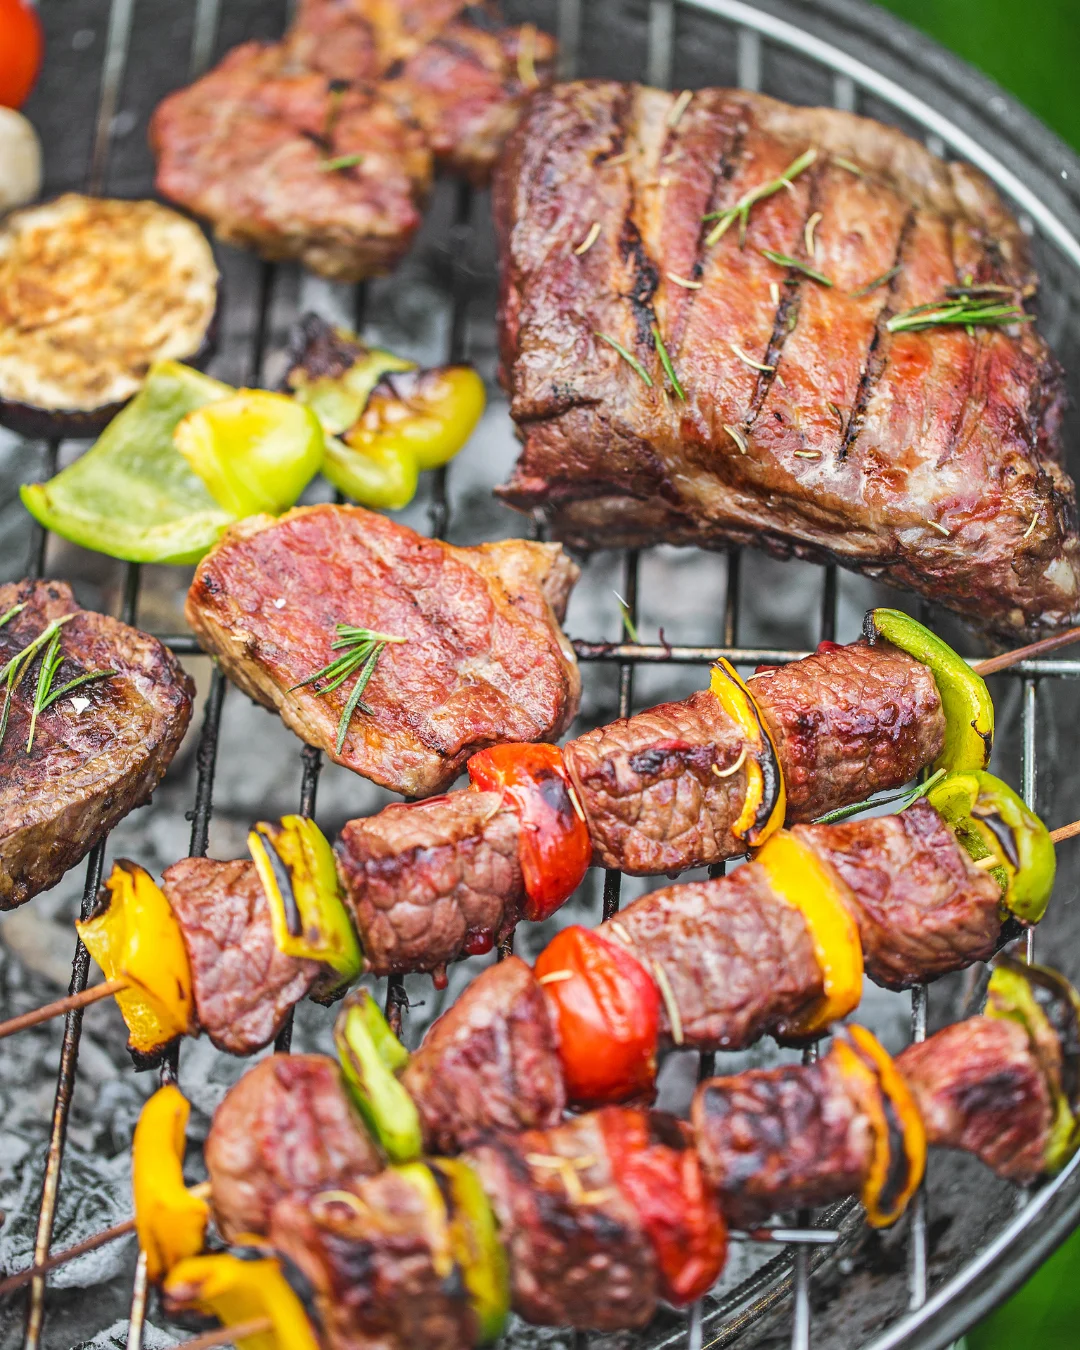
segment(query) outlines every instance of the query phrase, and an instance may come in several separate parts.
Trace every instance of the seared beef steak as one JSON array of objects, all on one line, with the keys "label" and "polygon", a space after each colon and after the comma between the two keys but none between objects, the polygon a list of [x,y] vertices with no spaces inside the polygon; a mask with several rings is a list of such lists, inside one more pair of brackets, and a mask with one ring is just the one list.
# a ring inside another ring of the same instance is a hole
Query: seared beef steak
[{"label": "seared beef steak", "polygon": [[[430,796],[451,784],[472,752],[499,742],[555,740],[576,715],[581,682],[573,651],[558,625],[578,571],[558,546],[511,540],[464,549],[428,539],[380,515],[355,507],[319,506],[292,510],[282,517],[253,516],[234,527],[200,564],[188,596],[186,615],[204,647],[218,657],[229,676],[255,700],[280,711],[284,721],[304,740],[325,750],[338,762],[391,789],[412,796]],[[310,684],[294,688],[341,654],[330,649],[339,622],[406,639],[385,648],[363,696],[370,713],[355,711],[339,755],[334,748],[352,681],[321,697]]]},{"label": "seared beef steak", "polygon": [[62,660],[53,680],[53,690],[90,672],[114,671],[111,677],[80,686],[39,715],[30,752],[26,750],[41,657],[37,657],[13,691],[6,730],[0,745],[0,909],[10,909],[51,886],[132,809],[148,800],[179,746],[190,719],[193,685],[171,653],[156,640],[108,616],[79,609],[66,583],[25,581],[0,587],[0,618],[20,604],[23,608],[0,627],[0,670],[54,621],[74,616],[59,629]]},{"label": "seared beef steak", "polygon": [[[965,164],[943,162],[895,130],[836,110],[794,108],[746,91],[698,90],[678,118],[670,93],[594,80],[537,94],[501,161],[495,205],[502,260],[501,341],[503,372],[525,448],[501,497],[521,509],[548,508],[557,536],[584,548],[668,541],[709,546],[743,543],[861,568],[954,608],[975,624],[1011,638],[1070,620],[1080,609],[1080,558],[1074,487],[1060,464],[1061,385],[1056,363],[1030,325],[890,331],[888,321],[961,285],[994,286],[993,298],[1020,303],[1035,290],[1023,235],[985,179]],[[716,215],[781,176],[810,148],[817,157],[709,245]],[[833,285],[765,257],[763,249],[811,266]],[[621,345],[644,369],[650,384],[599,334]],[[670,358],[680,388],[665,377],[659,342]]]},{"label": "seared beef steak", "polygon": [[253,861],[223,861],[187,857],[168,868],[163,875],[162,888],[180,925],[190,965],[197,1022],[219,1049],[244,1056],[266,1046],[278,1032],[296,1003],[302,999],[325,968],[318,961],[286,955],[275,944],[269,905]]}]

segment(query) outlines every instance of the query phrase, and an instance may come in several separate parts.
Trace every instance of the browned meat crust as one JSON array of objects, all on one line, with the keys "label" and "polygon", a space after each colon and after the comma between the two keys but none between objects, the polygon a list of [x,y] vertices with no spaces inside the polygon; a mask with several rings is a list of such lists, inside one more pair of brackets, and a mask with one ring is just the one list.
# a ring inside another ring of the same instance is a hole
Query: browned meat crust
[{"label": "browned meat crust", "polygon": [[657,1271],[652,1247],[633,1208],[617,1187],[597,1112],[548,1131],[531,1130],[517,1136],[507,1136],[466,1156],[476,1168],[500,1224],[501,1238],[509,1256],[513,1309],[532,1324],[613,1330],[643,1326],[657,1306]]},{"label": "browned meat crust", "polygon": [[709,1183],[722,1192],[725,1214],[734,1225],[754,1225],[773,1213],[799,1205],[811,1206],[859,1193],[873,1154],[873,1127],[870,1118],[860,1107],[831,1055],[813,1065],[791,1065],[706,1081],[697,1090],[690,1110],[696,1146]]},{"label": "browned meat crust", "polygon": [[[887,319],[964,281],[1002,286],[1019,303],[1035,291],[1024,238],[989,184],[967,164],[942,162],[896,130],[831,109],[794,108],[744,91],[699,90],[674,127],[668,122],[675,95],[631,85],[593,81],[559,86],[537,96],[507,146],[496,182],[495,211],[502,258],[501,341],[503,372],[525,447],[503,499],[522,510],[547,509],[559,537],[585,549],[667,541],[713,547],[743,543],[867,570],[958,610],[971,622],[1010,639],[1073,620],[1078,610],[1080,559],[1074,486],[1062,467],[1059,430],[1063,395],[1058,366],[1031,326],[889,333]],[[743,239],[738,224],[709,248],[707,217],[782,174],[810,146],[819,152],[811,167],[751,210]],[[766,259],[763,249],[806,260],[806,226],[817,216],[813,265],[836,284],[829,288]],[[652,328],[656,324],[686,398],[667,395]],[[618,341],[651,372],[652,388],[597,333]],[[901,270],[863,295],[856,293],[897,266]],[[595,223],[601,228],[590,248],[576,255]]]},{"label": "browned meat crust", "polygon": [[1046,1079],[1024,1027],[1010,1020],[974,1017],[938,1032],[924,1042],[910,1045],[896,1059],[923,1117],[929,1144],[972,1152],[999,1175],[1026,1185],[1041,1175],[1054,1116]]},{"label": "browned meat crust", "polygon": [[[151,120],[150,140],[158,161],[156,187],[163,196],[210,220],[223,242],[256,248],[263,257],[276,261],[296,259],[324,275],[348,282],[390,269],[402,255],[419,225],[432,173],[431,156],[420,129],[400,117],[392,105],[375,90],[356,87],[334,92],[324,76],[289,63],[284,47],[249,42],[231,51],[213,71],[163,100]],[[361,155],[360,161],[327,172],[326,162]]]},{"label": "browned meat crust", "polygon": [[335,846],[341,875],[369,968],[378,975],[440,969],[466,952],[484,952],[514,928],[524,891],[518,855],[518,820],[514,811],[502,809],[500,793],[459,792],[421,803],[390,805],[373,817],[348,822]]},{"label": "browned meat crust", "polygon": [[832,644],[801,661],[760,671],[750,685],[776,743],[786,785],[788,822],[805,821],[911,780],[940,753],[944,743],[945,720],[937,687],[930,669],[885,641],[869,644],[862,640],[843,646]]},{"label": "browned meat crust", "polygon": [[986,873],[977,869],[938,813],[923,800],[899,814],[828,826],[799,826],[794,830],[840,875],[849,890],[849,907],[858,924],[867,974],[879,984],[900,990],[991,958],[1001,938],[1001,894],[999,885]]},{"label": "browned meat crust", "polygon": [[54,679],[54,689],[84,674],[112,669],[116,675],[73,692],[83,703],[64,697],[39,717],[31,753],[26,753],[38,662],[13,693],[8,725],[0,751],[0,909],[10,909],[53,885],[131,810],[147,801],[177,751],[190,720],[194,686],[172,654],[155,639],[105,615],[79,610],[66,583],[27,581],[0,586],[0,617],[20,603],[26,608],[0,628],[0,668],[42,632],[51,620],[77,615],[62,628],[61,649],[65,658]]},{"label": "browned meat crust", "polygon": [[[660,963],[679,1013],[684,1046],[706,1050],[743,1048],[768,1032],[782,1034],[784,1023],[812,1005],[823,993],[823,978],[805,920],[797,910],[774,895],[759,864],[749,863],[723,878],[665,888],[641,897],[599,928],[604,937],[624,942],[649,967]],[[661,1030],[664,1040],[671,1045],[674,1031],[666,1004],[662,1008]]]},{"label": "browned meat crust", "polygon": [[743,734],[710,691],[701,691],[682,701],[664,704],[589,732],[567,743],[563,756],[589,823],[596,863],[635,875],[654,875],[714,863],[737,854],[745,847],[733,838],[731,827],[738,819],[747,788],[745,769],[740,768],[728,778],[716,774],[736,764],[743,746]]},{"label": "browned meat crust", "polygon": [[420,1110],[426,1151],[453,1155],[473,1146],[493,1131],[519,1132],[526,1129],[549,1129],[559,1124],[566,1104],[563,1071],[548,1003],[530,967],[514,956],[480,974],[429,1030],[401,1078]]},{"label": "browned meat crust", "polygon": [[457,1279],[443,1277],[436,1271],[431,1244],[431,1219],[417,1190],[391,1169],[374,1176],[343,1180],[341,1186],[310,1197],[288,1196],[275,1205],[269,1231],[272,1247],[292,1260],[313,1287],[325,1350],[461,1350],[476,1343],[476,1319]]},{"label": "browned meat crust", "polygon": [[[292,730],[342,764],[391,789],[411,796],[429,796],[450,786],[471,753],[498,742],[556,740],[577,713],[581,681],[572,649],[558,625],[578,570],[559,547],[513,539],[464,549],[426,538],[384,516],[356,507],[327,505],[294,509],[280,518],[253,516],[233,527],[200,564],[188,596],[185,614],[203,646],[218,657],[229,676],[252,698],[278,711]],[[296,685],[336,657],[330,646],[340,622],[407,639],[384,650],[363,698],[373,711],[354,715],[340,755],[335,750],[338,723],[352,687],[349,681],[325,698]]]},{"label": "browned meat crust", "polygon": [[317,961],[285,955],[275,946],[269,906],[254,864],[248,861],[219,862],[204,858],[186,858],[168,868],[163,875],[163,890],[179,922],[190,965],[198,1025],[219,1049],[238,1055],[248,1055],[270,1043],[295,1005],[302,999],[325,968]]},{"label": "browned meat crust", "polygon": [[326,1056],[293,1054],[270,1056],[245,1073],[218,1106],[203,1151],[213,1189],[213,1204],[218,1227],[228,1241],[246,1234],[267,1235],[274,1206],[287,1194],[308,1195],[347,1184],[381,1169],[382,1160],[351,1104],[336,1061]]}]

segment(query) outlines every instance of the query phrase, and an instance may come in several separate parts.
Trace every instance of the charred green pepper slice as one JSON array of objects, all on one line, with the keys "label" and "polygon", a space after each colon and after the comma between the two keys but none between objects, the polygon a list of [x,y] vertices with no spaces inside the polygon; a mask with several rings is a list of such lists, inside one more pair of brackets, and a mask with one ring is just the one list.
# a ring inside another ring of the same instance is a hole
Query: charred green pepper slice
[{"label": "charred green pepper slice", "polygon": [[1062,975],[1048,968],[999,957],[990,979],[986,1016],[1017,1021],[1027,1032],[1047,1080],[1055,1110],[1055,1118],[1044,1157],[1044,1170],[1051,1175],[1060,1170],[1080,1146],[1080,995]]},{"label": "charred green pepper slice", "polygon": [[451,1251],[461,1272],[470,1303],[478,1319],[478,1344],[488,1344],[498,1339],[504,1330],[510,1307],[509,1271],[506,1255],[499,1238],[495,1215],[475,1171],[462,1159],[438,1159],[427,1163],[440,1185],[447,1208]]},{"label": "charred green pepper slice", "polygon": [[984,769],[989,762],[994,735],[994,709],[985,681],[950,646],[915,619],[895,609],[879,608],[866,612],[864,632],[870,643],[881,637],[929,668],[935,679],[946,720],[945,745],[931,767],[954,772]]},{"label": "charred green pepper slice", "polygon": [[346,1081],[364,1121],[391,1161],[402,1163],[418,1157],[423,1147],[422,1130],[417,1106],[396,1076],[408,1062],[408,1052],[394,1034],[378,1005],[368,991],[360,990],[346,1001],[335,1023],[334,1039]]},{"label": "charred green pepper slice", "polygon": [[1036,924],[1044,915],[1053,888],[1056,866],[1055,848],[1046,827],[1006,783],[985,771],[949,774],[926,794],[927,801],[945,819],[973,861],[994,860],[989,869],[1002,888],[1003,905],[1024,924]]},{"label": "charred green pepper slice", "polygon": [[305,817],[289,815],[274,823],[258,822],[250,833],[247,841],[270,907],[275,944],[284,954],[319,961],[330,968],[326,977],[318,981],[310,996],[318,1002],[333,1002],[363,971],[363,955],[343,899],[332,848],[315,823]]}]

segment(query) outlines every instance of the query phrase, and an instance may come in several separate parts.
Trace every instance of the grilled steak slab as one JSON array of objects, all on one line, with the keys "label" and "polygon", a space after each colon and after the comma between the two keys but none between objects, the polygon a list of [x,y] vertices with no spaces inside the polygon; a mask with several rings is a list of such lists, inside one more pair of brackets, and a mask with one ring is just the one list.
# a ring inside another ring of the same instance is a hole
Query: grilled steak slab
[{"label": "grilled steak slab", "polygon": [[[508,144],[494,194],[502,263],[501,342],[503,372],[524,445],[515,473],[499,495],[522,510],[548,509],[557,536],[583,548],[673,542],[716,547],[735,542],[859,568],[954,608],[975,624],[1010,638],[1070,620],[1080,608],[1080,557],[1074,486],[1062,467],[1058,433],[1063,394],[1057,365],[1030,325],[890,331],[889,320],[960,285],[991,286],[993,299],[1022,303],[1035,289],[1023,236],[988,183],[964,163],[944,163],[896,130],[836,110],[796,108],[741,90],[700,89],[677,118],[672,94],[631,85],[591,80],[540,92]],[[760,199],[713,244],[705,243],[720,214],[778,178],[810,148],[817,156],[781,190]],[[618,343],[645,370],[646,379],[604,339]],[[665,380],[661,342],[679,382]],[[800,270],[807,265],[834,284],[824,284]],[[775,263],[763,249],[797,264]]]},{"label": "grilled steak slab", "polygon": [[546,998],[529,965],[512,956],[478,976],[431,1027],[401,1078],[420,1110],[427,1152],[451,1154],[459,1153],[494,1132],[552,1128],[561,1121],[566,1102],[563,1070],[558,1054],[557,1035]]},{"label": "grilled steak slab", "polygon": [[254,863],[242,860],[222,862],[204,858],[186,858],[169,867],[163,875],[162,888],[180,925],[190,965],[198,1025],[219,1049],[238,1055],[250,1054],[270,1043],[297,1002],[301,1000],[324,969],[318,961],[286,955],[275,945],[269,906]]},{"label": "grilled steak slab", "polygon": [[179,746],[190,719],[194,687],[171,653],[156,640],[107,616],[79,609],[66,583],[25,581],[0,587],[0,617],[19,605],[25,607],[0,627],[0,669],[43,632],[50,622],[71,617],[59,631],[63,660],[53,680],[53,690],[90,672],[113,671],[112,677],[87,684],[60,699],[38,717],[32,749],[27,749],[40,655],[13,691],[7,728],[0,747],[0,909],[10,909],[51,886],[132,809],[148,800]]},{"label": "grilled steak slab", "polygon": [[382,1159],[351,1103],[336,1061],[323,1055],[277,1054],[267,1057],[243,1075],[217,1107],[203,1151],[213,1189],[213,1202],[218,1229],[229,1241],[245,1233],[267,1235],[274,1206],[287,1194],[307,1195],[339,1186],[382,1169]]},{"label": "grilled steak slab", "polygon": [[[188,596],[185,615],[205,648],[216,655],[231,678],[256,701],[279,711],[292,730],[342,764],[391,789],[417,797],[439,792],[451,784],[472,752],[499,742],[555,740],[577,712],[581,680],[572,650],[558,624],[578,570],[558,546],[511,540],[464,549],[427,539],[381,515],[355,507],[327,506],[294,509],[280,518],[253,516],[233,527],[200,564]],[[363,696],[371,711],[354,713],[340,753],[335,750],[339,722],[353,685],[350,681],[322,697],[310,685],[295,687],[340,655],[330,649],[339,622],[406,639],[385,648]]]}]

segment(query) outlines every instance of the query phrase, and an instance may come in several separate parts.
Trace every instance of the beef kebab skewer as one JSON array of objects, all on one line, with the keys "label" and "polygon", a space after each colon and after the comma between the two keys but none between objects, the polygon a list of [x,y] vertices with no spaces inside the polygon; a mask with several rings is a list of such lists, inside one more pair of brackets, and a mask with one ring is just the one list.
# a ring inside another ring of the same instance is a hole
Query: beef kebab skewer
[{"label": "beef kebab skewer", "polygon": [[[520,967],[548,1003],[567,1043],[590,1047],[566,1072],[574,1101],[616,1100],[650,1088],[661,1048],[739,1049],[768,1033],[791,1042],[810,1041],[853,1010],[861,998],[864,972],[882,986],[900,990],[989,959],[1000,946],[1043,917],[1056,871],[1054,846],[1044,825],[999,778],[976,771],[944,775],[898,815],[778,830],[745,866],[710,881],[678,884],[648,893],[592,931],[577,924],[563,929],[538,957],[535,973],[516,960],[484,972],[472,988],[498,983],[501,970]],[[371,956],[368,934],[342,890],[329,844],[312,820],[294,816],[256,826],[249,837],[253,862],[186,859],[166,870],[162,887],[133,862],[115,864],[95,915],[79,924],[80,934],[113,987],[130,1032],[129,1049],[154,1058],[177,1036],[205,1029],[218,1047],[242,1055],[268,1044],[303,995],[330,1002],[368,969],[383,974]],[[41,1012],[0,1026],[0,1035],[19,1028]]]},{"label": "beef kebab skewer", "polygon": [[[923,1176],[928,1145],[969,1151],[1003,1178],[1025,1185],[1060,1171],[1080,1143],[1078,1077],[1080,1066],[1080,999],[1066,980],[1051,970],[1003,960],[992,975],[985,1012],[890,1057],[865,1028],[847,1027],[819,1062],[711,1079],[698,1086],[688,1121],[637,1107],[607,1107],[521,1134],[493,1132],[457,1159],[429,1156],[387,1166],[378,1155],[366,1174],[336,1146],[324,1121],[327,1097],[296,1104],[292,1135],[263,1141],[280,1159],[275,1181],[251,1174],[247,1193],[220,1179],[213,1156],[223,1113],[233,1115],[234,1140],[243,1135],[240,1082],[218,1111],[207,1147],[212,1202],[191,1195],[182,1172],[187,1104],[174,1086],[162,1089],[145,1107],[135,1141],[134,1179],[139,1240],[170,1309],[195,1308],[234,1325],[264,1316],[273,1330],[254,1348],[433,1345],[454,1350],[497,1338],[510,1308],[531,1323],[608,1331],[643,1327],[663,1302],[685,1307],[711,1288],[726,1262],[727,1223],[752,1224],[777,1211],[859,1196],[871,1224],[883,1227],[898,1220]],[[211,1217],[232,1251],[205,1252]],[[286,1294],[294,1266],[314,1302]],[[255,1214],[243,1202],[254,1194],[264,1203]]]}]

